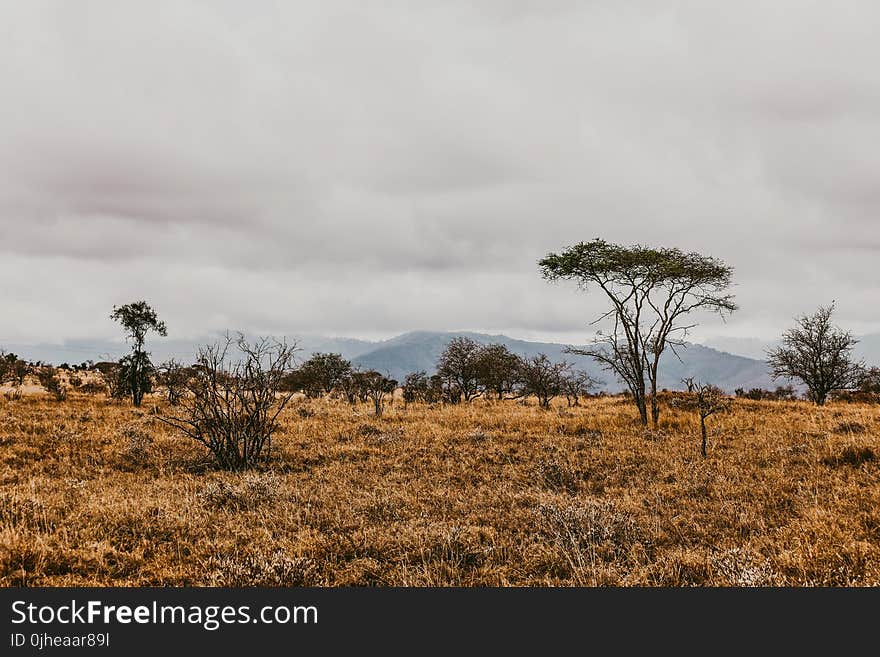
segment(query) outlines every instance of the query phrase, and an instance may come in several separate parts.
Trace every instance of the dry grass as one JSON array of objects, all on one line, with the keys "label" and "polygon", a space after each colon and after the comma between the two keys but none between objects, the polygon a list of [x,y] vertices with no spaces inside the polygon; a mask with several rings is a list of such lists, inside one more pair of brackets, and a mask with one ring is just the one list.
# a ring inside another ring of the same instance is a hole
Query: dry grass
[{"label": "dry grass", "polygon": [[666,408],[659,431],[646,431],[634,421],[634,409],[617,398],[594,399],[581,408],[541,411],[534,405],[482,402],[456,407],[395,406],[377,421],[366,406],[355,408],[331,400],[300,402],[287,410],[264,471],[236,474],[215,471],[202,450],[150,416],[123,404],[74,394],[63,404],[35,395],[0,403],[0,583],[7,586],[127,585],[465,585],[879,585],[880,575],[880,411],[876,406],[841,404],[820,409],[801,402],[735,402],[732,412],[713,419],[707,460],[700,457],[697,417]]}]

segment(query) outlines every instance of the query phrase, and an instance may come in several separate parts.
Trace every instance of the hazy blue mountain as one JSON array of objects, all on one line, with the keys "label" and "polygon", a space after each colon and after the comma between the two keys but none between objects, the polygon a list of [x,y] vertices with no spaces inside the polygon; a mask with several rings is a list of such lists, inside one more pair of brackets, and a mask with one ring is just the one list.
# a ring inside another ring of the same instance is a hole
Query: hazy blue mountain
[{"label": "hazy blue mountain", "polygon": [[[64,363],[77,364],[90,360],[96,362],[107,360],[117,360],[129,351],[127,345],[121,341],[83,340],[70,340],[60,344],[28,344],[2,343],[0,347],[30,361],[40,361],[57,365]],[[171,356],[177,357],[177,352],[190,353],[192,343],[185,341],[170,341],[164,338],[161,345],[148,339],[148,349],[153,353],[153,360],[163,360]]]},{"label": "hazy blue mountain", "polygon": [[[345,358],[350,360],[369,352],[377,347],[375,342],[351,338],[337,337],[329,337],[310,335],[296,338],[297,346],[297,359],[301,361],[307,359],[314,353],[339,353]],[[288,339],[292,341],[293,337]]]},{"label": "hazy blue mountain", "polygon": [[[767,341],[756,338],[722,337],[714,337],[706,340],[705,345],[719,351],[760,360],[764,358],[767,349],[779,346],[780,341]],[[880,334],[869,334],[857,337],[859,341],[853,351],[853,356],[857,359],[864,360],[867,364],[880,366]]]},{"label": "hazy blue mountain", "polygon": [[[433,374],[438,358],[451,339],[460,335],[469,337],[483,344],[499,342],[521,356],[531,357],[543,352],[553,360],[566,360],[604,381],[603,388],[610,391],[620,390],[622,386],[611,374],[602,370],[591,358],[565,353],[566,345],[519,340],[502,335],[461,332],[412,331],[384,341],[375,342],[349,338],[306,335],[296,337],[298,348],[297,359],[301,362],[315,352],[338,352],[362,369],[375,369],[401,381],[410,372],[422,370]],[[681,378],[690,377],[717,385],[726,390],[757,387],[772,388],[779,384],[770,379],[764,361],[728,353],[702,345],[692,344],[678,350],[681,361],[670,351],[664,355],[659,384],[662,388],[681,389]],[[40,360],[56,364],[117,359],[128,351],[127,345],[121,341],[69,341],[60,345],[0,345],[30,360]],[[153,338],[147,342],[154,361],[158,363],[172,357],[186,363],[192,362],[199,345],[216,340],[219,334],[192,340],[178,340],[167,338]],[[865,337],[859,347],[868,362],[880,362],[880,335]]]},{"label": "hazy blue mountain", "polygon": [[758,360],[763,360],[767,349],[778,345],[772,341],[768,341],[753,337],[738,337],[716,336],[705,340],[704,345],[719,351]]},{"label": "hazy blue mountain", "polygon": [[[513,352],[525,357],[530,357],[543,353],[553,360],[567,360],[605,382],[603,389],[618,390],[622,387],[610,373],[603,370],[589,357],[573,355],[565,352],[566,345],[518,340],[505,336],[463,332],[440,332],[418,331],[404,334],[378,344],[376,348],[355,358],[352,362],[365,369],[375,369],[401,381],[408,372],[424,370],[430,374],[435,371],[435,363],[449,341],[458,336],[469,337],[482,344],[501,343]],[[765,362],[717,351],[705,346],[693,344],[678,350],[681,361],[671,352],[665,354],[661,365],[660,386],[671,389],[681,389],[681,378],[690,377],[712,383],[730,391],[738,387],[748,388],[757,387],[771,388],[778,385],[770,379]]]},{"label": "hazy blue mountain", "polygon": [[[0,347],[31,361],[41,361],[58,365],[62,363],[76,364],[88,361],[116,360],[130,351],[129,346],[121,339],[117,341],[107,340],[73,340],[58,344],[24,344],[2,343]],[[296,356],[298,361],[306,360],[313,352],[328,352],[341,353],[346,359],[352,359],[375,348],[377,343],[358,339],[305,335],[305,336],[287,336],[288,343],[296,342],[297,349]],[[148,336],[147,349],[156,364],[172,358],[184,363],[193,362],[199,346],[215,342],[223,336],[219,333],[188,340]]]}]

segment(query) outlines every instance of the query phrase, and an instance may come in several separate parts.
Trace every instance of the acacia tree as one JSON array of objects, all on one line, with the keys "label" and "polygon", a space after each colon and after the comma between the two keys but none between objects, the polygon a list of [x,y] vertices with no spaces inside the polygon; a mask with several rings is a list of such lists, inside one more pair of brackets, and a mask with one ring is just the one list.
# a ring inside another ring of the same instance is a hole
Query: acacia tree
[{"label": "acacia tree", "polygon": [[686,316],[700,310],[726,315],[737,309],[732,295],[725,293],[731,283],[732,269],[716,258],[672,248],[651,248],[641,245],[623,246],[597,239],[568,248],[559,254],[550,253],[538,263],[546,280],[575,280],[583,291],[597,286],[610,302],[611,308],[591,323],[611,320],[610,332],[599,331],[593,345],[587,348],[571,348],[569,352],[591,357],[618,376],[628,388],[638,409],[642,423],[648,424],[650,401],[650,418],[656,428],[660,412],[657,394],[657,380],[661,356],[668,346],[674,353],[695,323],[687,323]]},{"label": "acacia tree", "polygon": [[311,357],[301,365],[297,372],[303,390],[310,396],[319,396],[323,394],[328,394],[337,389],[344,378],[352,373],[352,367],[350,362],[337,353],[313,353]]},{"label": "acacia tree", "polygon": [[523,360],[519,369],[519,384],[522,396],[533,395],[537,397],[540,407],[545,409],[549,408],[551,400],[564,392],[565,381],[571,366],[565,362],[554,363],[544,354],[540,354],[535,357]]},{"label": "acacia tree", "polygon": [[429,404],[446,403],[454,403],[454,401],[450,402],[450,399],[460,397],[455,389],[450,387],[446,384],[441,376],[437,374],[432,374],[428,379],[428,384],[425,396],[425,402]]},{"label": "acacia tree", "polygon": [[429,379],[424,370],[420,371],[407,374],[401,387],[404,404],[406,406],[411,403],[419,401],[424,402],[428,399],[430,384]]},{"label": "acacia tree", "polygon": [[833,325],[831,319],[835,307],[833,303],[826,307],[821,307],[811,316],[802,316],[796,319],[797,326],[783,333],[782,345],[767,352],[767,358],[773,378],[799,379],[807,386],[810,398],[818,405],[824,405],[830,393],[836,390],[858,387],[864,374],[864,363],[852,361],[851,355],[852,349],[859,342],[851,334]]},{"label": "acacia tree", "polygon": [[388,395],[392,395],[397,387],[397,381],[383,375],[376,371],[369,371],[361,373],[360,381],[367,395],[374,403],[374,409],[376,417],[382,416]]},{"label": "acacia tree", "polygon": [[562,382],[562,391],[566,398],[567,403],[569,407],[580,405],[580,397],[584,395],[601,383],[601,382],[591,377],[586,371],[570,369],[564,376]]},{"label": "acacia tree", "polygon": [[461,336],[452,339],[440,357],[437,364],[437,373],[444,381],[448,390],[457,392],[455,396],[450,396],[450,401],[455,402],[457,397],[467,402],[479,395],[479,387],[477,382],[478,370],[478,358],[482,348],[475,340]]},{"label": "acacia tree", "polygon": [[496,343],[481,347],[475,355],[476,384],[486,393],[487,398],[490,392],[499,400],[503,399],[505,394],[512,391],[517,379],[517,374],[522,363],[521,358],[509,350],[505,345]]},{"label": "acacia tree", "polygon": [[342,394],[350,405],[355,405],[359,398],[361,381],[359,375],[359,370],[350,368],[348,372],[340,378],[336,386],[337,390]]},{"label": "acacia tree", "polygon": [[126,339],[131,341],[132,350],[129,355],[120,360],[121,376],[127,390],[131,395],[134,406],[140,406],[144,395],[151,388],[151,376],[154,370],[149,354],[144,349],[147,332],[152,331],[163,337],[167,336],[167,329],[164,321],[159,320],[156,311],[145,301],[141,300],[121,306],[115,306],[110,317],[121,324],[126,332]]}]

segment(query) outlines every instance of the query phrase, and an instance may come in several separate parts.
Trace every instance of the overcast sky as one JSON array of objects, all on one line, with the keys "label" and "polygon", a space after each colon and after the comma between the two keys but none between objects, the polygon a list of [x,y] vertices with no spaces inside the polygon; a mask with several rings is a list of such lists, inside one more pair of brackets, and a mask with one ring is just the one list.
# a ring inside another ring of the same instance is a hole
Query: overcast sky
[{"label": "overcast sky", "polygon": [[601,298],[542,280],[536,262],[548,252],[598,236],[613,242],[676,246],[716,256],[734,267],[739,312],[725,324],[709,318],[694,337],[717,335],[772,337],[791,324],[792,316],[837,299],[837,322],[859,333],[880,330],[880,231],[880,5],[876,2],[645,1],[237,2],[49,2],[22,0],[0,3],[0,344],[115,337],[120,331],[107,317],[113,305],[145,297],[168,323],[170,337],[192,337],[228,327],[268,333],[317,333],[380,338],[411,329],[475,329],[526,337],[580,340]]}]

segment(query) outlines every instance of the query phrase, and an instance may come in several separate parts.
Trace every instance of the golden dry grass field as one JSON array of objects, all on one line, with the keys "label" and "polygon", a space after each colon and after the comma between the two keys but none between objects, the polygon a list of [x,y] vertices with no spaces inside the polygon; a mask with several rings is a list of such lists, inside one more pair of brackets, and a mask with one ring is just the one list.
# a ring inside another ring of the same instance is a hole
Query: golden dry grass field
[{"label": "golden dry grass field", "polygon": [[736,401],[731,412],[710,418],[709,458],[700,457],[698,417],[664,406],[660,432],[646,431],[636,423],[636,410],[622,398],[594,398],[571,410],[559,405],[548,411],[511,401],[440,407],[394,405],[378,420],[367,405],[351,407],[337,400],[298,400],[286,409],[267,464],[259,471],[234,474],[213,469],[203,449],[155,419],[153,398],[140,411],[125,403],[76,394],[61,403],[35,393],[13,401],[0,399],[0,583],[6,586],[116,585],[336,586],[785,585],[880,585],[880,406]]}]

